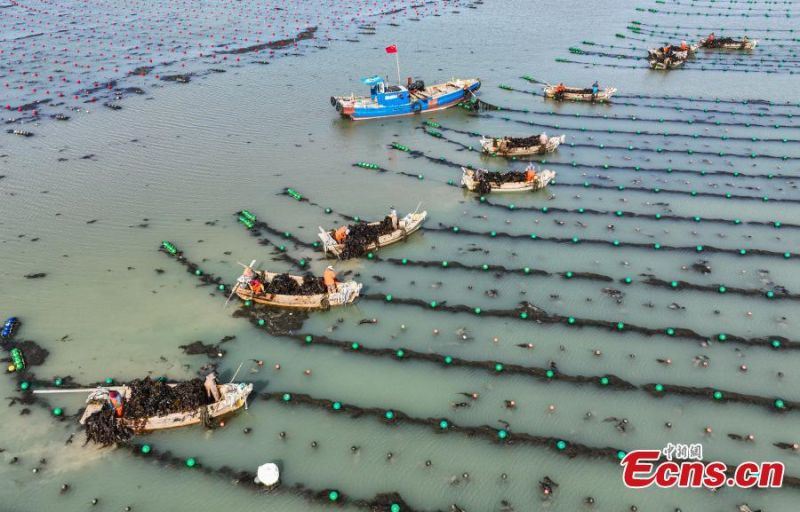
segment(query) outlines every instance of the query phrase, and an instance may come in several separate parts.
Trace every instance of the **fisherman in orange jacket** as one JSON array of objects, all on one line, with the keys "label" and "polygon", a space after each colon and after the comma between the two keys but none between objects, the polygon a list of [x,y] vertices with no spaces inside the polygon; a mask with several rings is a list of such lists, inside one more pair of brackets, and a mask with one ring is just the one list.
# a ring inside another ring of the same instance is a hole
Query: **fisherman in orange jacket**
[{"label": "fisherman in orange jacket", "polygon": [[335,240],[340,244],[344,242],[346,238],[349,231],[349,230],[347,226],[341,226],[335,230],[334,235]]},{"label": "fisherman in orange jacket", "polygon": [[531,166],[526,169],[526,182],[530,183],[534,181],[536,177],[536,173],[535,169]]},{"label": "fisherman in orange jacket", "polygon": [[324,284],[327,289],[329,294],[336,293],[336,273],[332,266],[328,266],[324,272],[323,277]]}]

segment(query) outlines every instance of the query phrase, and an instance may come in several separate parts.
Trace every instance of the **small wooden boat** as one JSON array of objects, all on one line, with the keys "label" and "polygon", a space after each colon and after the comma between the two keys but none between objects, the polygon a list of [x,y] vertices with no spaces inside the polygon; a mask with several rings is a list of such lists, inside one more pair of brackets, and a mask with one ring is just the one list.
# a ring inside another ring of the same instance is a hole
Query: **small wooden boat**
[{"label": "small wooden boat", "polygon": [[540,135],[523,138],[508,137],[498,138],[481,137],[480,142],[484,153],[509,157],[515,157],[554,152],[565,139],[565,135],[554,137],[548,137],[545,132]]},{"label": "small wooden boat", "polygon": [[[684,61],[688,58],[690,51],[688,50],[680,50],[679,47],[672,47],[672,51],[670,53],[668,58],[672,60],[677,60]],[[665,58],[663,48],[653,48],[648,50],[648,59],[651,60],[663,61]]]},{"label": "small wooden boat", "polygon": [[554,171],[546,169],[536,173],[532,181],[525,180],[527,171],[534,170],[531,164],[524,172],[510,171],[506,173],[491,173],[483,169],[474,170],[462,166],[462,185],[471,191],[483,193],[536,191],[544,188],[557,176]]},{"label": "small wooden boat", "polygon": [[546,98],[570,101],[589,102],[608,102],[618,89],[609,87],[598,91],[597,95],[593,96],[591,88],[587,88],[567,87],[560,98],[556,98],[556,86],[550,85],[544,85],[544,95]]},{"label": "small wooden boat", "polygon": [[[179,412],[165,415],[142,418],[121,418],[124,425],[137,433],[195,425],[204,422],[206,418],[216,418],[231,414],[246,406],[246,401],[253,388],[252,384],[239,383],[217,384],[221,399],[219,401],[188,412]],[[130,396],[131,388],[127,386],[113,386],[111,387],[101,387],[91,392],[87,400],[87,406],[79,421],[83,425],[90,416],[99,411],[108,404],[108,392],[112,390],[119,392],[126,401]]]},{"label": "small wooden boat", "polygon": [[[377,243],[374,242],[367,245],[364,249],[367,251],[375,250],[404,240],[411,234],[419,230],[427,216],[427,211],[413,212],[398,220],[398,228],[390,233],[378,237]],[[319,238],[321,239],[325,253],[331,253],[335,256],[339,258],[346,244],[337,242],[334,237],[334,231],[319,227]],[[378,225],[382,221],[377,221],[368,224],[373,225]]]},{"label": "small wooden boat", "polygon": [[757,45],[759,40],[752,40],[745,37],[743,39],[737,40],[730,38],[716,38],[710,41],[706,38],[699,40],[699,46],[703,48],[710,49],[744,50],[753,50]]},{"label": "small wooden boat", "polygon": [[[255,293],[248,283],[254,278],[243,275],[238,278],[233,290],[241,300],[250,300],[256,303],[275,307],[299,309],[327,309],[331,307],[341,306],[353,303],[358,298],[363,284],[354,281],[336,282],[336,293],[327,292],[308,295],[288,295],[269,293]],[[266,271],[253,271],[254,275],[263,283],[268,283],[279,274]],[[303,286],[305,278],[301,276],[289,275],[298,285]]]},{"label": "small wooden boat", "polygon": [[354,120],[362,120],[409,115],[440,110],[454,106],[467,99],[480,88],[481,82],[478,78],[460,79],[454,78],[445,83],[427,86],[421,81],[409,82],[408,86],[386,84],[379,75],[362,79],[363,84],[370,86],[370,96],[335,96],[330,99],[332,106],[344,117]]},{"label": "small wooden boat", "polygon": [[669,70],[678,68],[684,64],[686,60],[676,60],[670,59],[660,60],[651,59],[649,62],[650,68],[656,70]]}]

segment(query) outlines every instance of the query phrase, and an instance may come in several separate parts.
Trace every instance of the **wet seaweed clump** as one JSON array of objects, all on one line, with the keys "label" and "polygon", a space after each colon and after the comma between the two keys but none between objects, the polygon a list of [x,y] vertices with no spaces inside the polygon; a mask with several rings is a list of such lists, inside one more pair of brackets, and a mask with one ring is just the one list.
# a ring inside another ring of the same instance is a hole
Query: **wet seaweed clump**
[{"label": "wet seaweed clump", "polygon": [[265,293],[283,295],[313,295],[322,294],[326,292],[322,279],[310,273],[306,273],[303,277],[301,284],[289,274],[278,274],[269,281],[264,284]]},{"label": "wet seaweed clump", "polygon": [[535,146],[538,146],[542,144],[542,135],[534,135],[527,137],[506,137],[502,139],[506,145],[509,149],[520,148],[527,148]]},{"label": "wet seaweed clump", "polygon": [[87,442],[92,442],[104,446],[108,446],[113,444],[126,442],[132,437],[134,433],[132,429],[128,428],[120,418],[115,417],[113,410],[105,408],[96,412],[87,418],[85,423],[85,427]]},{"label": "wet seaweed clump", "polygon": [[137,379],[130,383],[130,396],[125,403],[125,418],[144,418],[154,416],[161,416],[174,413],[194,411],[200,407],[208,404],[203,380],[198,378],[179,383],[173,386],[164,381],[151,379],[147,377],[143,379]]},{"label": "wet seaweed clump", "polygon": [[507,183],[517,183],[526,181],[526,173],[521,171],[495,172],[482,170],[478,176],[478,192],[483,195],[491,193],[493,183],[497,186]]},{"label": "wet seaweed clump", "polygon": [[359,223],[348,226],[349,231],[344,243],[344,248],[339,256],[343,259],[348,259],[363,256],[367,251],[367,247],[372,244],[377,245],[379,237],[385,235],[392,233],[393,229],[392,219],[387,216],[382,221],[371,223]]}]

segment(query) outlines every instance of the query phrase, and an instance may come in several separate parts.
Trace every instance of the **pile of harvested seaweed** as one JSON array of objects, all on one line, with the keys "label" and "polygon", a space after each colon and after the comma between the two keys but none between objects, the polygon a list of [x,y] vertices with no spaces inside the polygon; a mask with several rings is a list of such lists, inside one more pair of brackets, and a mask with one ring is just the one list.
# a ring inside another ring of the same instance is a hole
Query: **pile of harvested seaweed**
[{"label": "pile of harvested seaweed", "polygon": [[163,381],[147,378],[134,380],[130,383],[131,393],[129,398],[125,401],[124,414],[126,418],[144,418],[154,416],[160,416],[180,412],[189,412],[209,403],[205,392],[203,380],[197,378],[171,386]]},{"label": "pile of harvested seaweed", "polygon": [[93,414],[86,420],[85,425],[87,442],[93,442],[105,446],[128,441],[133,435],[133,431],[129,428],[119,419],[114,416],[113,410],[105,408]]},{"label": "pile of harvested seaweed", "polygon": [[534,135],[529,137],[506,137],[502,139],[506,144],[509,149],[514,148],[524,148],[541,145],[541,135]]},{"label": "pile of harvested seaweed", "polygon": [[310,295],[323,294],[326,290],[322,278],[317,277],[310,273],[306,273],[303,277],[303,282],[300,284],[288,274],[278,274],[270,281],[264,284],[265,293],[284,295]]},{"label": "pile of harvested seaweed", "polygon": [[345,241],[345,246],[340,255],[341,259],[346,259],[363,256],[366,252],[366,247],[373,243],[377,244],[378,238],[383,235],[390,234],[393,230],[391,217],[385,217],[382,221],[375,223],[359,223],[349,226],[349,233]]},{"label": "pile of harvested seaweed", "polygon": [[492,188],[492,184],[500,185],[504,183],[511,183],[522,182],[526,180],[526,174],[520,171],[496,172],[484,171],[480,176],[478,182],[478,192],[482,194],[487,194],[491,192]]}]

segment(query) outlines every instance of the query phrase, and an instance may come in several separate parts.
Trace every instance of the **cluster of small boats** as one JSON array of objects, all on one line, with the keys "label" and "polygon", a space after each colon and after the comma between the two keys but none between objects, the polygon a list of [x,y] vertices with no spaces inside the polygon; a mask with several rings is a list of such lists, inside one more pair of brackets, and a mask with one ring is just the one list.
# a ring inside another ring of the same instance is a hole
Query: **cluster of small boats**
[{"label": "cluster of small boats", "polygon": [[751,40],[745,36],[741,39],[725,38],[716,38],[713,33],[707,37],[702,39],[696,44],[688,44],[684,41],[679,45],[669,45],[662,47],[648,49],[648,61],[651,68],[658,70],[666,70],[679,68],[695,53],[701,48],[710,49],[739,50],[751,50],[756,47],[758,40]]}]

